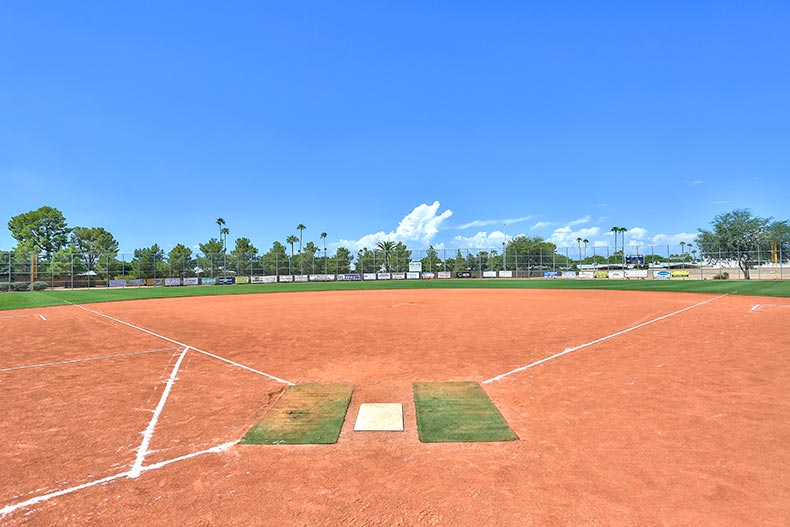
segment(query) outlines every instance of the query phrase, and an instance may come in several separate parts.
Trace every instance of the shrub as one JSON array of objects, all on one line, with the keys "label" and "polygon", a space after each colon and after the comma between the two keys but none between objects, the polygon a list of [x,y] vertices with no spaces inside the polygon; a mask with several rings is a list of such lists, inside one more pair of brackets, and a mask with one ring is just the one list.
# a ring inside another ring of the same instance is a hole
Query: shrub
[{"label": "shrub", "polygon": [[48,287],[48,283],[43,281],[34,281],[32,285],[32,290],[35,291],[39,291],[46,290]]},{"label": "shrub", "polygon": [[5,292],[10,290],[10,282],[0,282],[0,292]]},{"label": "shrub", "polygon": [[11,285],[11,290],[16,291],[26,291],[30,288],[28,288],[28,284],[24,282],[12,282]]},{"label": "shrub", "polygon": [[713,278],[715,280],[725,280],[729,278],[729,273],[727,272],[721,272],[721,273],[714,275]]}]

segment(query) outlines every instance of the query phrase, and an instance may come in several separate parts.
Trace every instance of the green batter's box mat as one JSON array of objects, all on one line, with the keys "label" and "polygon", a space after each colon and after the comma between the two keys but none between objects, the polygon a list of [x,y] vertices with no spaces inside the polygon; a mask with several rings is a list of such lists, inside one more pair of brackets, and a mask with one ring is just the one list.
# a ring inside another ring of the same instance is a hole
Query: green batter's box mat
[{"label": "green batter's box mat", "polygon": [[263,419],[253,426],[241,440],[239,444],[332,444],[337,442],[343,425],[353,392],[353,386],[341,384],[322,385],[318,384],[305,384],[288,387],[283,395],[268,412]]},{"label": "green batter's box mat", "polygon": [[418,433],[421,442],[488,442],[517,440],[518,436],[512,431],[502,415],[477,382],[435,382],[433,383],[417,383],[413,385]]}]

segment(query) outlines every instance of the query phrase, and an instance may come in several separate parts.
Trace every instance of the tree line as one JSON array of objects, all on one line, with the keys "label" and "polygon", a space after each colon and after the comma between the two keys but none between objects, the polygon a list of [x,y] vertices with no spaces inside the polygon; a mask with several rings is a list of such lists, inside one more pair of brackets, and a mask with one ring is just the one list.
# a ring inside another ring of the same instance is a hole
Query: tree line
[{"label": "tree line", "polygon": [[[414,253],[401,241],[379,241],[374,248],[361,248],[356,254],[341,246],[329,257],[326,246],[327,232],[320,232],[321,247],[310,241],[305,244],[303,234],[307,227],[301,222],[295,227],[299,234],[289,234],[283,242],[277,241],[262,255],[248,237],[236,237],[232,249],[228,250],[229,227],[223,218],[216,218],[217,235],[198,245],[199,254],[180,242],[167,252],[157,245],[134,249],[131,261],[118,260],[118,240],[103,227],[70,227],[61,211],[48,205],[14,216],[8,222],[9,231],[17,243],[8,258],[28,258],[31,254],[61,267],[76,259],[81,267],[102,275],[119,274],[131,277],[138,270],[185,275],[255,271],[265,274],[295,274],[406,271]],[[695,262],[698,257],[712,263],[736,261],[747,279],[760,251],[770,251],[773,261],[787,261],[790,256],[790,223],[757,216],[747,209],[737,209],[714,217],[710,229],[698,229],[697,248],[681,241],[681,254],[669,256],[675,261]],[[578,254],[559,253],[555,244],[537,236],[517,236],[508,240],[501,250],[466,252],[459,250],[441,255],[432,245],[420,253],[423,270],[513,269],[518,270],[536,268],[550,261],[554,268],[571,268],[580,264],[625,263],[625,227],[616,226],[611,228],[615,242],[614,253],[588,255],[588,239],[576,238]],[[643,255],[644,266],[667,259],[657,255]]]}]

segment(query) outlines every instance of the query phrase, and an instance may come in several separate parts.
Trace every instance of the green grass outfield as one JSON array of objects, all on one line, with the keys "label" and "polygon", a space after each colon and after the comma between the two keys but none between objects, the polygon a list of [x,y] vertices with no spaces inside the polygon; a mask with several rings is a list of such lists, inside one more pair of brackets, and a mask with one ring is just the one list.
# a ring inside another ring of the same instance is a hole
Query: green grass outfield
[{"label": "green grass outfield", "polygon": [[223,286],[189,286],[61,290],[38,292],[0,292],[0,310],[42,307],[76,303],[80,304],[141,299],[236,294],[292,292],[301,291],[320,291],[423,288],[428,289],[457,288],[524,289],[564,289],[684,292],[783,297],[790,297],[790,281],[747,280],[602,280],[518,279],[437,279],[425,280],[291,283],[275,284],[247,284]]}]

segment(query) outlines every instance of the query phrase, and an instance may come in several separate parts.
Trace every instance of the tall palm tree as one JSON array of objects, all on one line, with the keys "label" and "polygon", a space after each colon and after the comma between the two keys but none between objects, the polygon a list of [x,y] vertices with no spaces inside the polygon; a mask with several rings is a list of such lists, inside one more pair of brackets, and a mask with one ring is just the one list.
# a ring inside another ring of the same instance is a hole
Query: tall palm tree
[{"label": "tall palm tree", "polygon": [[582,239],[581,237],[577,237],[576,241],[577,241],[579,257],[579,260],[583,259],[582,258],[581,247]]},{"label": "tall palm tree", "polygon": [[385,262],[385,269],[387,270],[389,269],[388,262],[388,256],[391,251],[395,248],[395,241],[379,241],[376,246],[384,252]]},{"label": "tall palm tree", "polygon": [[685,241],[681,241],[680,243],[681,249],[681,255],[684,255],[685,251],[686,242]]},{"label": "tall palm tree", "polygon": [[612,233],[613,231],[614,237],[614,251],[616,254],[617,250],[617,241],[618,235],[620,231],[620,227],[618,226],[614,226],[610,229]]},{"label": "tall palm tree", "polygon": [[227,236],[229,233],[229,229],[225,227],[223,227],[220,232],[221,236],[221,241],[223,244],[223,252],[227,252]]},{"label": "tall palm tree", "polygon": [[299,239],[300,249],[300,255],[302,252],[302,238],[303,230],[307,228],[306,227],[305,225],[300,223],[296,228],[300,231]]},{"label": "tall palm tree", "polygon": [[322,239],[323,243],[324,263],[324,268],[325,274],[327,273],[327,269],[326,248],[326,243],[327,233],[325,232],[321,232],[320,235],[321,240]]},{"label": "tall palm tree", "polygon": [[216,223],[218,225],[219,229],[219,239],[221,242],[222,238],[222,227],[226,224],[225,220],[221,217],[217,218]]},{"label": "tall palm tree", "polygon": [[586,260],[587,256],[587,247],[589,243],[589,240],[587,239],[583,239],[582,242],[583,243],[585,247],[584,252],[584,257]]},{"label": "tall palm tree", "polygon": [[294,255],[294,245],[298,240],[298,238],[294,235],[289,235],[286,239],[286,243],[291,245],[292,258]]}]

